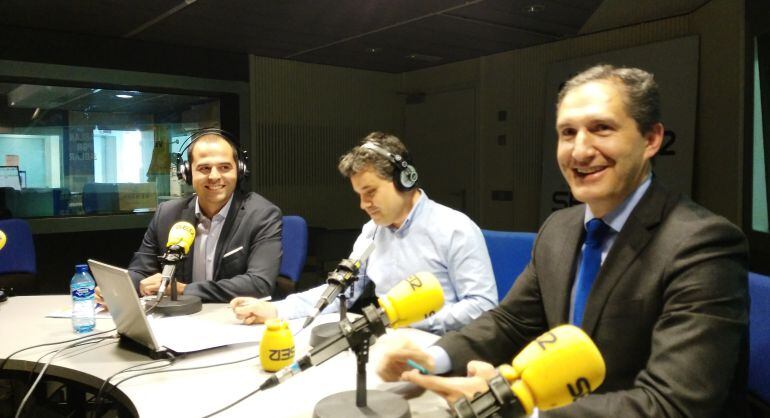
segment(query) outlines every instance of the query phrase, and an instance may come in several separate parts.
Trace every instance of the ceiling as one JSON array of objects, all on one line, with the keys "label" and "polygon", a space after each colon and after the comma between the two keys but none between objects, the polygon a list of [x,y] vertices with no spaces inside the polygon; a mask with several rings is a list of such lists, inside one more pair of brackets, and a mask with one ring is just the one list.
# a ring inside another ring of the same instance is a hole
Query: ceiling
[{"label": "ceiling", "polygon": [[11,27],[80,34],[106,38],[123,38],[168,45],[200,48],[395,73],[399,73],[551,42],[586,33],[687,13],[705,4],[707,0],[420,0],[75,0],[0,0],[0,24]]}]

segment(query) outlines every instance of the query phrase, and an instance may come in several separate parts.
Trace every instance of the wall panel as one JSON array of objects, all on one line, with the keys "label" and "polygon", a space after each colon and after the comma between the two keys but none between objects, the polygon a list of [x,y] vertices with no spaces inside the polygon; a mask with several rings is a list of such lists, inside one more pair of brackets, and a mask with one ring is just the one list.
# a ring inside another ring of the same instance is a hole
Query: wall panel
[{"label": "wall panel", "polygon": [[360,138],[375,130],[399,133],[403,125],[403,96],[398,94],[401,79],[398,75],[251,56],[250,62],[252,97],[252,159],[255,163],[251,183],[253,188],[281,207],[285,214],[298,214],[306,218],[310,225],[328,228],[359,228],[368,219],[358,207],[358,201],[349,184],[337,171],[336,166],[339,156],[356,144]]}]

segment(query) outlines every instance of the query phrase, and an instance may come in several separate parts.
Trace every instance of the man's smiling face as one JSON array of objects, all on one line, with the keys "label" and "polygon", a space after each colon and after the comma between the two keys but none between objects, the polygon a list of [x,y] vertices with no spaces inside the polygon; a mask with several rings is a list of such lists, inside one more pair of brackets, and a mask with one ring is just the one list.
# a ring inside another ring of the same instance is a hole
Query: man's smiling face
[{"label": "man's smiling face", "polygon": [[576,199],[588,204],[595,216],[600,217],[613,210],[629,196],[643,181],[650,169],[650,159],[658,152],[664,131],[661,124],[656,124],[647,135],[640,132],[636,122],[629,114],[624,99],[626,93],[620,81],[602,80],[589,82],[579,86],[567,93],[558,107],[556,128],[558,136],[557,157],[560,169]]}]

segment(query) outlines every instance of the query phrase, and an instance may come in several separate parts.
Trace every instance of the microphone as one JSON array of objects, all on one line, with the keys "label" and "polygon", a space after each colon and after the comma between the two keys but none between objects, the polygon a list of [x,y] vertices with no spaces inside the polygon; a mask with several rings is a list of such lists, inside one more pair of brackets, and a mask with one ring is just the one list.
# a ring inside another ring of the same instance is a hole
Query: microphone
[{"label": "microphone", "polygon": [[260,386],[260,390],[268,389],[309,368],[320,364],[342,352],[361,343],[373,344],[377,337],[383,335],[386,327],[399,328],[430,317],[443,306],[444,300],[442,287],[434,275],[426,271],[412,275],[398,283],[385,295],[378,300],[380,308],[370,305],[363,309],[363,316],[352,323],[345,321],[340,322],[340,334],[311,349],[308,354],[274,374]]},{"label": "microphone", "polygon": [[190,223],[185,221],[181,221],[176,223],[171,227],[166,245],[166,251],[164,255],[158,258],[163,263],[162,276],[162,280],[157,295],[156,301],[159,303],[163,297],[166,287],[173,277],[175,272],[176,265],[188,254],[196,234],[195,227]]},{"label": "microphone", "polygon": [[302,327],[303,329],[313,322],[323,309],[325,309],[340,293],[345,291],[357,278],[357,274],[362,264],[374,250],[374,243],[370,242],[366,249],[359,256],[348,259],[343,259],[334,270],[327,275],[327,283],[328,285],[323,294],[317,303],[313,311],[306,319]]},{"label": "microphone", "polygon": [[601,354],[588,335],[579,328],[572,325],[562,325],[545,333],[529,344],[514,358],[511,365],[503,365],[498,368],[499,374],[488,381],[490,390],[469,400],[463,397],[452,406],[457,418],[481,418],[500,415],[508,417],[524,417],[532,413],[534,407],[546,410],[566,405],[590,393],[603,383],[605,376],[605,364]]}]

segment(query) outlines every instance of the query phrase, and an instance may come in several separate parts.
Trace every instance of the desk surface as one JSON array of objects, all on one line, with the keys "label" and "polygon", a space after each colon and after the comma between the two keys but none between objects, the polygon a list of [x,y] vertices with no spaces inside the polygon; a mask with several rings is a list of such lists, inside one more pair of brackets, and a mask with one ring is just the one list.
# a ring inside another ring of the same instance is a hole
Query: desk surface
[{"label": "desk surface", "polygon": [[[142,417],[178,416],[183,417],[201,417],[221,408],[255,389],[270,375],[262,370],[258,358],[231,365],[198,370],[153,374],[132,379],[118,386],[119,393],[113,395],[121,402],[130,406]],[[316,403],[328,395],[355,389],[356,375],[355,355],[347,350],[319,366],[312,368],[274,388],[255,394],[217,417],[254,416],[255,411],[262,411],[269,417],[311,417]],[[4,359],[13,352],[22,348],[48,342],[62,341],[78,337],[72,331],[69,319],[45,318],[46,314],[71,303],[68,295],[14,297],[0,304],[0,358]],[[147,357],[119,348],[116,339],[68,350],[55,359],[46,374],[68,379],[97,388],[112,374],[127,367],[149,362]],[[438,337],[420,330],[390,330],[371,348],[367,382],[369,388],[404,393],[413,391],[414,387],[405,383],[383,383],[374,370],[388,340],[396,336],[405,336],[426,347]],[[186,355],[166,370],[214,364],[248,358],[258,353],[258,344],[241,344]],[[413,417],[450,417],[444,400],[432,393],[427,392],[409,400]],[[7,369],[28,371],[40,356],[61,346],[50,346],[29,350],[13,356],[6,365]],[[204,304],[203,312],[195,314],[227,323],[237,322],[231,311],[221,304]],[[305,329],[294,338],[298,356],[305,354],[310,333]],[[95,332],[111,330],[114,326],[110,319],[98,319]],[[132,374],[126,373],[118,377],[114,382]],[[262,327],[254,326],[255,332],[262,332]],[[327,321],[334,320],[336,315],[329,315]]]}]

